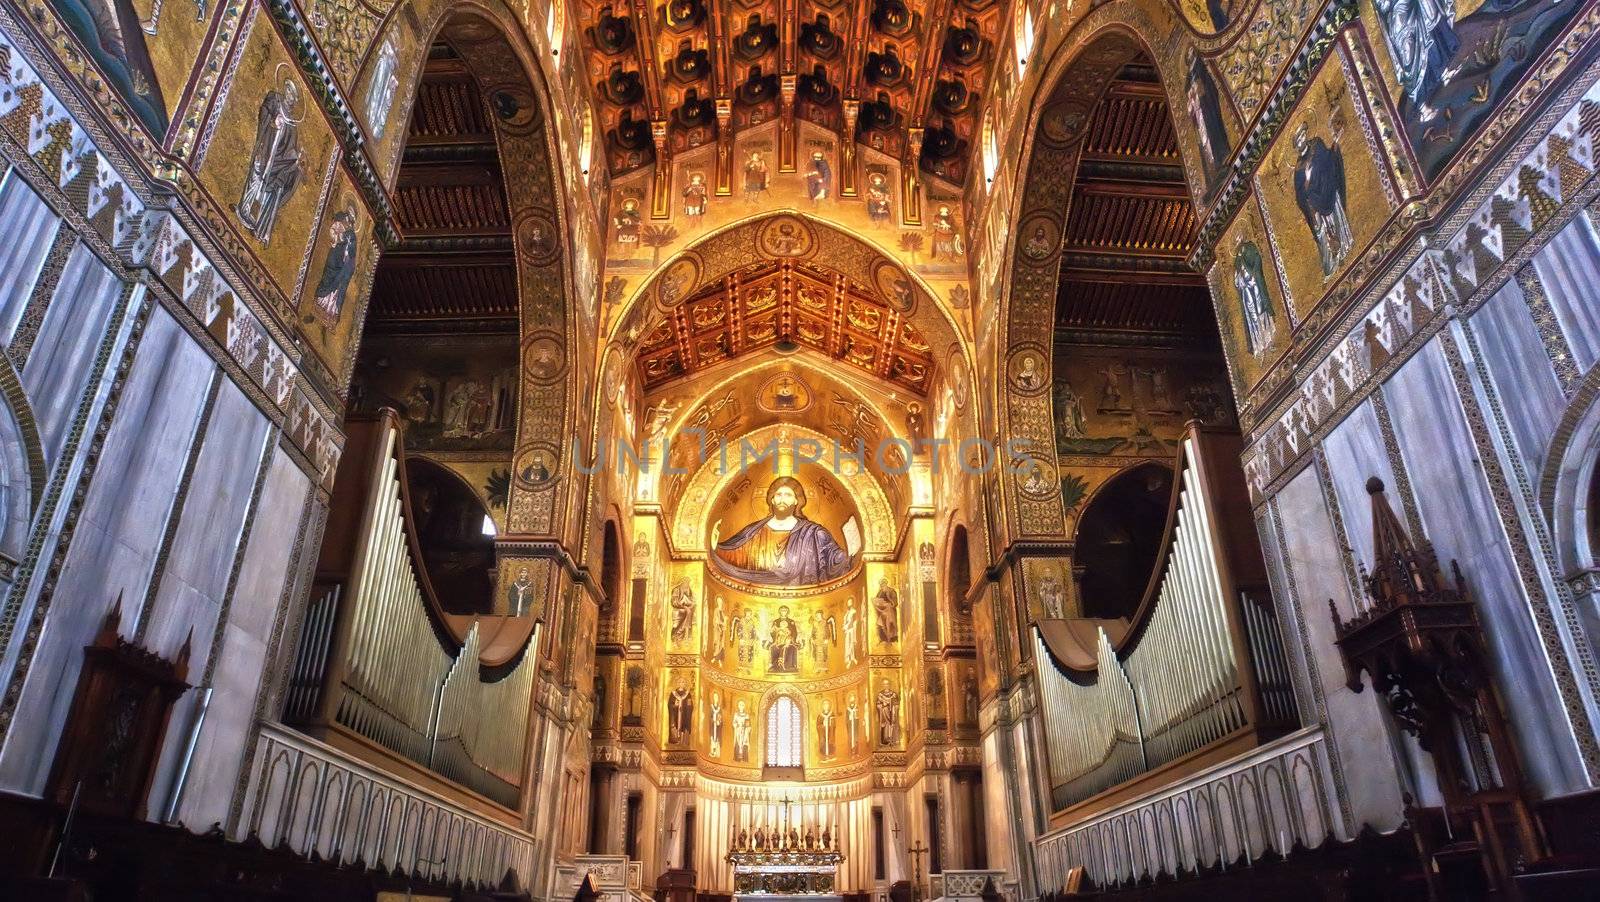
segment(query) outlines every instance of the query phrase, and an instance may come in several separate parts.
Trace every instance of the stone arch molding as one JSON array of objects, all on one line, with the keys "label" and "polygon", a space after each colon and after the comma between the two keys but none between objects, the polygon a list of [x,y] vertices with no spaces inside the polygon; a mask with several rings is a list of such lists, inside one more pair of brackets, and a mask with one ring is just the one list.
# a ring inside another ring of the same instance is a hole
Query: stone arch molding
[{"label": "stone arch molding", "polygon": [[507,513],[507,536],[576,537],[577,522],[564,514],[581,501],[566,450],[549,437],[569,434],[576,414],[569,400],[580,396],[587,374],[573,362],[582,358],[577,315],[568,299],[577,297],[569,225],[571,214],[561,190],[563,161],[553,123],[555,106],[547,81],[515,11],[499,0],[474,0],[460,4],[397,4],[374,40],[357,82],[359,101],[374,77],[384,45],[416,35],[410,56],[395,65],[399,81],[392,118],[380,148],[388,157],[387,183],[392,185],[412,110],[429,46],[442,36],[460,51],[487,102],[499,152],[512,230],[520,311],[521,365],[517,435]]},{"label": "stone arch molding", "polygon": [[[728,467],[724,469],[717,455],[712,453],[690,478],[676,512],[670,538],[676,552],[688,557],[705,554],[711,524],[708,519],[714,502],[728,486],[742,475],[739,468],[739,441],[759,450],[775,440],[782,446],[808,439],[816,442],[824,449],[831,448],[833,439],[816,430],[792,424],[769,424],[747,433],[730,445]],[[853,471],[835,472],[835,476],[853,497],[865,527],[863,553],[869,555],[892,555],[897,536],[886,492],[866,469],[857,467]],[[758,471],[768,463],[752,464]]]},{"label": "stone arch molding", "polygon": [[1600,542],[1591,523],[1600,513],[1590,509],[1589,490],[1595,479],[1600,477],[1600,367],[1594,367],[1585,375],[1572,395],[1572,399],[1554,431],[1555,438],[1546,454],[1539,489],[1540,511],[1552,528],[1558,569],[1557,579],[1582,580],[1600,590],[1600,559],[1594,550]]},{"label": "stone arch molding", "polygon": [[[1172,87],[1180,82],[1178,54],[1161,52],[1176,47],[1187,33],[1170,21],[1164,29],[1152,15],[1161,10],[1171,19],[1171,9],[1126,0],[1096,8],[1075,29],[1077,36],[1062,44],[1048,63],[1026,121],[1025,142],[1019,165],[1019,190],[1015,192],[1006,256],[1010,268],[1002,282],[1008,289],[999,301],[998,335],[993,356],[984,360],[999,434],[1024,443],[1050,474],[1059,474],[1050,391],[1022,392],[1006,378],[1013,355],[1040,351],[1036,336],[1052,334],[1063,242],[1081,150],[1095,108],[1119,69],[1142,51],[1156,62],[1171,109],[1183,108]],[[996,470],[1006,502],[1007,533],[1012,540],[1067,538],[1066,513],[1056,492],[1033,496],[1021,489],[1022,473],[1003,468]],[[1199,152],[1179,129],[1179,144],[1195,210],[1205,210],[1204,198],[1196,192]],[[1018,237],[1041,232],[1049,239],[1022,247]],[[1042,353],[1046,385],[1051,385],[1052,354]]]}]

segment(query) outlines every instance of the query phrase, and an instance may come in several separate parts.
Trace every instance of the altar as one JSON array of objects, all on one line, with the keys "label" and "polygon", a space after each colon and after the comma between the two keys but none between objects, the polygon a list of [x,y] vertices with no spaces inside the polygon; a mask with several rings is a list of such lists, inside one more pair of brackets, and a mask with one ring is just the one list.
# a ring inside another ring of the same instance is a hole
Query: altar
[{"label": "altar", "polygon": [[753,836],[742,832],[734,839],[726,860],[733,866],[734,896],[744,902],[839,902],[841,898],[836,892],[837,867],[843,859],[836,835],[825,829],[820,836],[810,828],[803,835],[797,830],[767,832],[759,828]]}]

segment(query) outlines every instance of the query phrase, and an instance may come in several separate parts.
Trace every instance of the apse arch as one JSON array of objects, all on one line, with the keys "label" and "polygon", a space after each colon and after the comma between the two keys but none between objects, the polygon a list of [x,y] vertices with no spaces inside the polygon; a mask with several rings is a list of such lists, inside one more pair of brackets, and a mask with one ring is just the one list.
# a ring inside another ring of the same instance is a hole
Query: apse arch
[{"label": "apse arch", "polygon": [[[471,0],[418,12],[419,3],[397,5],[374,40],[356,83],[366,98],[385,68],[394,73],[395,93],[406,100],[403,110],[390,116],[405,128],[365,121],[379,109],[357,104],[368,135],[393,190],[398,191],[400,164],[431,49],[441,41],[452,47],[481,95],[501,166],[517,305],[517,339],[522,359],[513,403],[518,412],[506,509],[508,535],[552,535],[575,540],[581,524],[564,513],[579,502],[565,449],[545,437],[569,433],[577,416],[574,403],[589,378],[587,368],[573,365],[583,344],[579,331],[582,315],[572,300],[583,296],[577,275],[571,203],[558,187],[570,181],[556,129],[555,105],[546,74],[513,9],[499,0]],[[403,61],[384,61],[385,48],[410,47]],[[460,250],[473,246],[441,235],[433,241]],[[404,241],[385,255],[394,256]]]},{"label": "apse arch", "polygon": [[[988,372],[989,402],[1001,433],[1032,448],[1036,456],[1060,472],[1052,402],[1053,356],[1037,337],[1053,335],[1068,232],[1082,152],[1100,102],[1120,70],[1143,55],[1153,63],[1169,111],[1182,106],[1172,87],[1181,83],[1180,61],[1160,52],[1173,29],[1162,30],[1145,3],[1109,3],[1091,11],[1050,58],[1029,109],[1010,222],[1015,224],[1006,238],[1002,298],[993,355],[983,360]],[[1068,510],[1059,493],[1024,492],[1018,478],[1002,479],[1012,537],[1066,538]],[[1187,199],[1198,216],[1207,208],[1199,148],[1179,129],[1175,137],[1183,167]],[[1018,392],[1011,365],[1030,355],[1043,372],[1032,378],[1047,390]],[[1236,118],[1229,118],[1227,131],[1231,142],[1237,130]]]}]

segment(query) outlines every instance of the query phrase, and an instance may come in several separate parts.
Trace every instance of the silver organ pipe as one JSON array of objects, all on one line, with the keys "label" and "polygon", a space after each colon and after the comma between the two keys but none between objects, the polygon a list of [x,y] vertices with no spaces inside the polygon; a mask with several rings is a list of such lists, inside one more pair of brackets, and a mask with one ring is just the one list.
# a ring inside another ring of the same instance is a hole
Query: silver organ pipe
[{"label": "silver organ pipe", "polygon": [[413,760],[427,763],[436,716],[436,696],[442,679],[457,657],[441,646],[425,603],[408,546],[399,485],[398,457],[394,452],[399,432],[386,424],[381,438],[378,471],[369,488],[367,525],[357,550],[348,596],[354,607],[354,631],[347,650],[347,665],[342,680],[343,686],[335,721]]},{"label": "silver organ pipe", "polygon": [[[1076,683],[1045,662],[1040,669],[1046,673],[1040,684],[1044,709],[1050,714],[1047,723],[1047,751],[1053,787],[1067,785],[1073,798],[1057,798],[1057,807],[1085,798],[1135,777],[1144,769],[1143,745],[1137,723],[1132,688],[1103,629],[1097,632],[1097,671],[1089,683]],[[1036,661],[1049,662],[1051,653],[1043,636],[1035,629]]]},{"label": "silver organ pipe", "polygon": [[537,627],[519,656],[497,668],[481,665],[481,623],[473,621],[458,649],[439,613],[414,547],[402,484],[404,455],[396,417],[387,413],[372,425],[371,455],[359,515],[347,524],[356,535],[347,552],[331,554],[325,543],[323,557],[349,560],[342,583],[322,575],[305,617],[285,707],[285,719],[320,729],[341,728],[408,758],[473,791],[511,808],[518,804],[534,679],[536,674]]},{"label": "silver organ pipe", "polygon": [[1177,522],[1154,604],[1141,637],[1122,662],[1131,684],[1142,689],[1137,695],[1150,768],[1158,766],[1200,748],[1244,726],[1247,718],[1240,697],[1239,663],[1235,654],[1202,483],[1196,478],[1191,456],[1179,477]]},{"label": "silver organ pipe", "polygon": [[[1125,621],[1080,621],[1082,630],[1060,622],[1035,628],[1036,669],[1045,728],[1048,765],[1054,805],[1059,811],[1153,770],[1222,743],[1252,743],[1293,728],[1298,719],[1286,658],[1251,521],[1234,522],[1239,511],[1248,511],[1241,472],[1235,476],[1226,442],[1192,425],[1181,444],[1168,524],[1147,591],[1130,625]],[[1092,665],[1085,647],[1088,625],[1097,637]],[[1106,628],[1111,623],[1127,624],[1127,631],[1113,641]]]}]

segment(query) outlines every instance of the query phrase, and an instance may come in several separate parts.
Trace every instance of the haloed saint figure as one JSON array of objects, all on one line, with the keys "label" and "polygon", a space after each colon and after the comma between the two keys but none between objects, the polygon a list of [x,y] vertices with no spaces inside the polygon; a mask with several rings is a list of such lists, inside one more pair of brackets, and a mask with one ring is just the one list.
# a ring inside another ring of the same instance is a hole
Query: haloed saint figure
[{"label": "haloed saint figure", "polygon": [[828,529],[802,515],[806,499],[805,489],[796,478],[785,476],[773,481],[767,489],[766,500],[771,515],[747,525],[731,537],[720,542],[713,531],[714,556],[723,572],[752,584],[789,587],[819,584],[843,575],[850,569],[853,555],[859,550],[859,530],[853,517],[843,526],[848,552],[842,548]]}]

